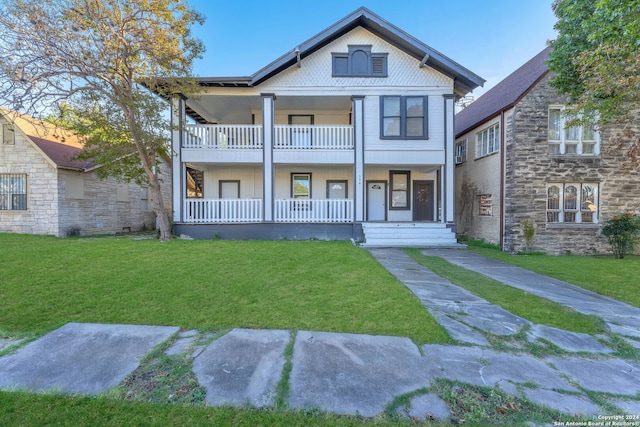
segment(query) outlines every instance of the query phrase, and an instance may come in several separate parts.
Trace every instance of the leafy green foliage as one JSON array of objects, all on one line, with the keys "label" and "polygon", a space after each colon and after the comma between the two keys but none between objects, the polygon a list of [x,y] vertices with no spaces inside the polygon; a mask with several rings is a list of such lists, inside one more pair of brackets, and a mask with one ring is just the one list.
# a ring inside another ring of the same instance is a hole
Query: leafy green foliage
[{"label": "leafy green foliage", "polygon": [[622,259],[627,254],[633,252],[637,242],[640,231],[640,216],[629,213],[616,215],[605,222],[602,228],[601,233],[606,236],[611,247],[615,258]]},{"label": "leafy green foliage", "polygon": [[548,61],[549,68],[556,74],[551,83],[559,92],[570,96],[570,100],[583,115],[577,120],[586,123],[596,123],[601,126],[618,125],[618,129],[611,139],[614,149],[626,151],[626,166],[636,166],[640,164],[640,132],[635,122],[640,106],[640,57],[638,53],[640,37],[640,0],[554,0],[553,9],[558,19],[555,27],[558,31],[558,38],[551,42],[552,49]]}]

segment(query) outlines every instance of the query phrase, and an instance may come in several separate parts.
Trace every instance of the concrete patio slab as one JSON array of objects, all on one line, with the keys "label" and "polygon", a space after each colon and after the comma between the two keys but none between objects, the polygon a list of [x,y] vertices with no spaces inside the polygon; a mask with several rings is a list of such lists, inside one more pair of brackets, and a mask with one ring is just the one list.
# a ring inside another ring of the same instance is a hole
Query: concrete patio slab
[{"label": "concrete patio slab", "polygon": [[602,408],[596,405],[585,396],[568,395],[551,390],[543,389],[534,389],[523,391],[526,397],[533,402],[562,412],[568,414],[575,415],[591,415],[602,414]]},{"label": "concrete patio slab", "polygon": [[471,384],[489,387],[501,386],[507,382],[516,383],[535,383],[544,388],[576,391],[578,390],[561,378],[556,371],[539,359],[529,356],[497,352],[492,350],[475,347],[463,347],[439,345],[424,345],[423,349],[427,363],[438,372],[437,377],[460,381]]},{"label": "concrete patio slab", "polygon": [[289,405],[294,408],[318,408],[341,414],[359,414],[365,416],[374,416],[382,412],[385,406],[396,396],[429,386],[429,380],[433,375],[421,356],[418,347],[406,338],[304,331],[299,331],[296,337],[290,379],[290,392]]},{"label": "concrete patio slab", "polygon": [[36,391],[56,390],[67,393],[97,394],[117,385],[129,374],[137,368],[142,357],[156,346],[178,332],[179,328],[175,327],[103,324],[68,323],[20,349],[14,354],[0,358],[0,389],[26,389]]},{"label": "concrete patio slab", "polygon": [[551,364],[557,369],[571,378],[582,387],[588,390],[612,393],[626,395],[634,395],[640,391],[640,366],[635,365],[625,361],[616,359],[604,360],[594,360],[572,357],[568,358],[548,358],[547,362]]},{"label": "concrete patio slab", "polygon": [[248,404],[257,407],[273,405],[275,396],[275,389],[281,377],[285,361],[284,352],[286,346],[290,340],[290,332],[282,330],[262,330],[234,329],[227,334],[219,338],[209,345],[193,362],[193,371],[196,375],[199,382],[206,390],[206,402],[210,405],[226,405],[243,406]]},{"label": "concrete patio slab", "polygon": [[569,352],[607,353],[614,352],[611,348],[605,346],[595,338],[588,334],[572,332],[542,325],[532,325],[529,335],[529,340],[532,342],[538,338],[542,338]]}]

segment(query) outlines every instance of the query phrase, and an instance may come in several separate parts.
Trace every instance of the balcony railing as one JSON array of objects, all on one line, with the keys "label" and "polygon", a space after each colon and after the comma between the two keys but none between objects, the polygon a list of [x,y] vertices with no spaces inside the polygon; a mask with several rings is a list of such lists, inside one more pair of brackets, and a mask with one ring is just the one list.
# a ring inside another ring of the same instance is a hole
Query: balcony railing
[{"label": "balcony railing", "polygon": [[[185,223],[249,223],[262,222],[262,210],[263,204],[262,199],[184,199],[183,203]],[[353,222],[353,200],[347,199],[281,199],[274,201],[274,221],[288,223],[346,223]]]},{"label": "balcony railing", "polygon": [[[353,127],[348,125],[274,125],[274,148],[285,150],[315,149],[336,150],[349,150],[354,148],[353,139]],[[210,125],[190,124],[185,126],[183,137],[183,148],[198,149],[263,149],[263,132],[262,125]]]},{"label": "balcony railing", "polygon": [[353,130],[352,126],[344,125],[274,125],[274,149],[317,149],[344,150],[353,149]]},{"label": "balcony railing", "polygon": [[233,149],[262,149],[262,125],[190,125],[185,125],[183,148]]},{"label": "balcony railing", "polygon": [[274,217],[276,222],[282,222],[325,223],[347,223],[353,221],[353,200],[347,199],[283,199],[274,201]]},{"label": "balcony railing", "polygon": [[184,199],[184,208],[185,222],[194,223],[243,223],[260,222],[262,219],[262,199]]}]

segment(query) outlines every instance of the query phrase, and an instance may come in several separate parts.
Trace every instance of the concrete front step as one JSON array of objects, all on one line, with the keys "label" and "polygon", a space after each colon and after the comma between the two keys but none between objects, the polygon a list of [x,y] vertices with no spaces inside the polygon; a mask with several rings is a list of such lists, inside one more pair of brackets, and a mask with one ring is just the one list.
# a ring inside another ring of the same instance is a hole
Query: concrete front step
[{"label": "concrete front step", "polygon": [[465,247],[458,244],[453,231],[444,224],[440,223],[362,223],[365,240],[361,246],[366,247],[437,247],[441,248],[446,247]]}]

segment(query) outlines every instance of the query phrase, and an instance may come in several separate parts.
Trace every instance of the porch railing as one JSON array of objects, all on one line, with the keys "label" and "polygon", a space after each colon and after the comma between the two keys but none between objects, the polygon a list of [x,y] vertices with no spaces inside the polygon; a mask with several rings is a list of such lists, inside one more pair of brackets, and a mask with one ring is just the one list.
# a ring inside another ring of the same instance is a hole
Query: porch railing
[{"label": "porch railing", "polygon": [[[253,223],[262,221],[263,199],[183,199],[184,223]],[[279,199],[274,201],[274,222],[297,223],[346,223],[353,222],[353,200],[349,199]]]},{"label": "porch railing", "polygon": [[274,149],[318,149],[343,150],[353,149],[353,130],[352,126],[344,125],[274,125]]},{"label": "porch railing", "polygon": [[185,126],[183,144],[183,148],[233,149],[261,149],[263,144],[262,141],[262,125],[196,125],[190,124]]},{"label": "porch railing", "polygon": [[262,199],[184,199],[184,210],[185,222],[192,223],[213,223],[217,222],[228,223],[243,223],[260,222],[262,219]]},{"label": "porch railing", "polygon": [[332,223],[344,223],[353,221],[353,200],[347,199],[281,199],[274,201],[274,217],[276,222],[285,222]]},{"label": "porch railing", "polygon": [[[348,150],[354,148],[353,139],[353,127],[348,125],[274,125],[274,148],[287,150],[308,149]],[[263,149],[263,131],[261,125],[210,125],[190,124],[185,126],[183,138],[183,148],[222,149]]]}]

